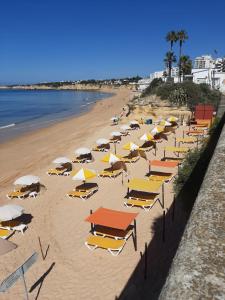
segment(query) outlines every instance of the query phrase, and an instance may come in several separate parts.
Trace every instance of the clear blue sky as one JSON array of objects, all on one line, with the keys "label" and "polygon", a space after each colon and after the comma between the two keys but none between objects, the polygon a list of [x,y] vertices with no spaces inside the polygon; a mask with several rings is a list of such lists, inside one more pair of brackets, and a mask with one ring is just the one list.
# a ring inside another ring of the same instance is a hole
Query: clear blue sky
[{"label": "clear blue sky", "polygon": [[141,0],[65,0],[61,1],[55,0],[2,0],[0,11],[0,84],[66,80],[88,79],[95,78],[99,79],[137,75],[146,76],[151,72],[162,69],[164,55],[170,46],[165,42],[165,34],[171,30],[185,29],[188,33],[189,39],[184,46],[184,53],[194,57],[203,54],[212,54],[215,48],[218,52],[218,56],[225,56],[225,1],[193,0],[186,1],[178,0],[171,1],[163,0],[159,1]]}]

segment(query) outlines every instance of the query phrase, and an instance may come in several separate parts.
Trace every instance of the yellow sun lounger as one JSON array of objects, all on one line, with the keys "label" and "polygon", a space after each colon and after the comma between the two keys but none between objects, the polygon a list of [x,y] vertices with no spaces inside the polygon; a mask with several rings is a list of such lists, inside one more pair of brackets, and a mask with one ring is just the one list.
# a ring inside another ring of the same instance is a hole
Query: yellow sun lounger
[{"label": "yellow sun lounger", "polygon": [[133,163],[137,162],[140,158],[140,156],[136,156],[131,158],[128,156],[123,156],[125,157],[121,157],[121,161],[125,163]]},{"label": "yellow sun lounger", "polygon": [[182,153],[187,153],[189,150],[189,148],[185,147],[179,147],[167,146],[166,148],[165,146],[165,151],[173,152]]},{"label": "yellow sun lounger", "polygon": [[185,138],[178,138],[175,140],[179,143],[193,143],[197,142],[197,139],[194,137],[189,137]]},{"label": "yellow sun lounger", "polygon": [[127,230],[122,230],[111,228],[105,227],[100,225],[96,225],[94,228],[93,234],[96,236],[108,237],[113,238],[117,240],[123,239],[128,240],[128,238],[132,235],[133,231],[133,226],[129,226]]},{"label": "yellow sun lounger", "polygon": [[102,147],[94,147],[93,146],[92,151],[103,152],[107,152],[111,149],[109,149]]},{"label": "yellow sun lounger", "polygon": [[150,179],[148,180],[158,181],[162,181],[166,183],[169,183],[175,176],[171,173],[157,172],[153,171],[151,172],[150,173],[150,174],[148,178]]},{"label": "yellow sun lounger", "polygon": [[5,239],[9,238],[14,232],[15,231],[11,231],[7,229],[0,228],[0,238]]},{"label": "yellow sun lounger", "polygon": [[68,196],[70,198],[76,198],[74,197],[80,198],[84,201],[95,193],[98,189],[96,188],[97,189],[93,189],[85,191],[71,191],[66,194],[66,196]]},{"label": "yellow sun lounger", "polygon": [[126,202],[124,202],[124,205],[127,207],[140,207],[144,209],[145,211],[149,211],[151,209],[158,199],[153,200],[149,200],[145,201],[141,200],[130,199]]},{"label": "yellow sun lounger", "polygon": [[19,191],[16,191],[10,192],[6,195],[8,199],[10,199],[17,198],[21,200],[22,199],[23,199],[29,195],[30,191],[22,192],[18,190]]},{"label": "yellow sun lounger", "polygon": [[54,175],[58,176],[62,175],[66,176],[64,175],[68,176],[70,173],[65,171],[68,169],[61,169],[63,170],[55,169],[49,169],[47,173],[47,175],[52,176],[50,175]]},{"label": "yellow sun lounger", "polygon": [[85,244],[88,248],[89,249],[93,251],[94,250],[98,248],[100,248],[108,250],[113,256],[117,256],[122,250],[125,244],[126,244],[126,240],[118,240],[110,238],[100,236],[96,236],[92,235],[88,237],[85,243]]},{"label": "yellow sun lounger", "polygon": [[124,170],[121,169],[117,170],[111,170],[113,171],[105,170],[101,171],[98,175],[98,176],[103,177],[115,178],[120,175],[123,171]]}]

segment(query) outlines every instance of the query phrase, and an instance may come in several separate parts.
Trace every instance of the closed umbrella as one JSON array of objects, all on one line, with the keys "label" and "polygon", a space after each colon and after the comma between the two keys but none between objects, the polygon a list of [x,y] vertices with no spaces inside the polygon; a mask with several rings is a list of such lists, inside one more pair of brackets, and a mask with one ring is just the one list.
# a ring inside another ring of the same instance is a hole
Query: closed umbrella
[{"label": "closed umbrella", "polygon": [[163,132],[164,131],[164,127],[161,126],[157,126],[154,128],[153,129],[151,132],[152,135],[154,136],[158,134]]},{"label": "closed umbrella", "polygon": [[0,220],[3,221],[7,221],[12,220],[22,215],[24,211],[24,208],[22,206],[10,204],[9,205],[5,205],[0,207]]},{"label": "closed umbrella", "polygon": [[40,182],[40,178],[36,176],[32,175],[28,175],[21,177],[17,179],[14,183],[14,185],[26,185],[26,186],[39,183]]}]

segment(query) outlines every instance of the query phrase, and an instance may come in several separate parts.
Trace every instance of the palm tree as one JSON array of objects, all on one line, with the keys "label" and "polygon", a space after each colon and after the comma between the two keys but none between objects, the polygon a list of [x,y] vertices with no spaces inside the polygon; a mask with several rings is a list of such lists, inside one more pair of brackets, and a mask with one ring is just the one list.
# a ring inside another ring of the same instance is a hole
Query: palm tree
[{"label": "palm tree", "polygon": [[184,75],[186,75],[191,74],[192,66],[192,62],[189,56],[185,55],[181,56],[179,60],[180,72],[180,76],[182,75],[184,80]]},{"label": "palm tree", "polygon": [[179,41],[179,49],[180,47],[179,56],[179,82],[181,82],[181,70],[180,59],[182,55],[182,46],[186,39],[187,41],[188,37],[188,36],[185,30],[181,30],[176,33],[177,37],[177,38]]},{"label": "palm tree", "polygon": [[173,44],[177,42],[178,38],[177,39],[177,35],[175,31],[171,31],[167,33],[166,37],[166,41],[170,42],[170,50],[172,53],[173,48]]},{"label": "palm tree", "polygon": [[170,79],[171,77],[172,64],[176,62],[176,55],[175,57],[174,52],[170,51],[169,50],[166,54],[165,59],[164,57],[164,62],[166,66],[166,67],[168,70],[168,75]]}]

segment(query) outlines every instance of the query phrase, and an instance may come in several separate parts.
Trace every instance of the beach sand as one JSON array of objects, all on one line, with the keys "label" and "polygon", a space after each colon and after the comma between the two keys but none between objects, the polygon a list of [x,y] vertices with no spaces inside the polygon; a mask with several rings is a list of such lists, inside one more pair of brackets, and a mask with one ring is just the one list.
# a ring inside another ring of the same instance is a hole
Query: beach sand
[{"label": "beach sand", "polygon": [[[124,177],[124,184],[121,176],[111,179],[94,178],[91,182],[96,182],[99,186],[99,191],[85,202],[79,199],[69,199],[64,195],[80,183],[71,180],[71,176],[47,176],[46,171],[53,166],[52,161],[59,156],[74,157],[73,151],[79,147],[92,147],[98,137],[109,138],[111,131],[119,130],[119,126],[111,126],[109,121],[111,117],[121,112],[121,108],[126,104],[132,95],[131,91],[122,88],[115,91],[116,95],[103,101],[98,101],[91,111],[79,117],[65,121],[48,128],[39,130],[1,145],[0,152],[1,161],[0,192],[0,204],[13,203],[24,206],[25,212],[33,217],[24,235],[17,233],[9,239],[18,245],[17,249],[5,255],[0,257],[0,282],[15,270],[36,250],[39,254],[39,259],[25,275],[30,299],[105,299],[113,299],[120,294],[140,259],[140,251],[144,251],[145,242],[149,243],[153,235],[152,225],[155,219],[162,215],[162,209],[158,202],[149,212],[136,208],[126,208],[123,204],[127,190],[126,183],[128,178],[137,177],[143,178],[148,170],[148,163],[142,158],[136,163],[128,166],[128,177]],[[85,239],[89,234],[90,224],[83,220],[89,215],[91,208],[94,212],[99,206],[130,212],[138,212],[137,223],[138,251],[135,252],[132,238],[129,239],[119,256],[114,257],[107,251],[99,249],[92,252],[84,245]],[[36,198],[31,198],[23,200],[7,200],[6,193],[13,189],[13,182],[17,177],[31,173],[40,177],[42,182],[48,189]],[[142,125],[140,130],[132,131],[131,136],[123,137],[121,143],[117,148],[118,154],[128,154],[121,147],[129,140],[140,144],[139,137],[145,132],[149,131],[149,125]],[[1,295],[1,299],[22,299],[24,291],[20,280],[6,293]],[[152,151],[147,153],[148,159],[162,158],[164,145],[174,145],[174,137],[170,134],[168,142],[164,141],[158,145],[157,157]],[[85,166],[98,171],[108,166],[100,161],[103,153],[93,152],[95,161]],[[165,184],[165,209],[169,208],[173,200],[172,183]],[[44,252],[49,247],[46,259],[42,261],[38,238],[40,237]],[[181,137],[183,128],[179,128],[176,135]],[[78,170],[82,165],[73,164],[74,169]]]}]

